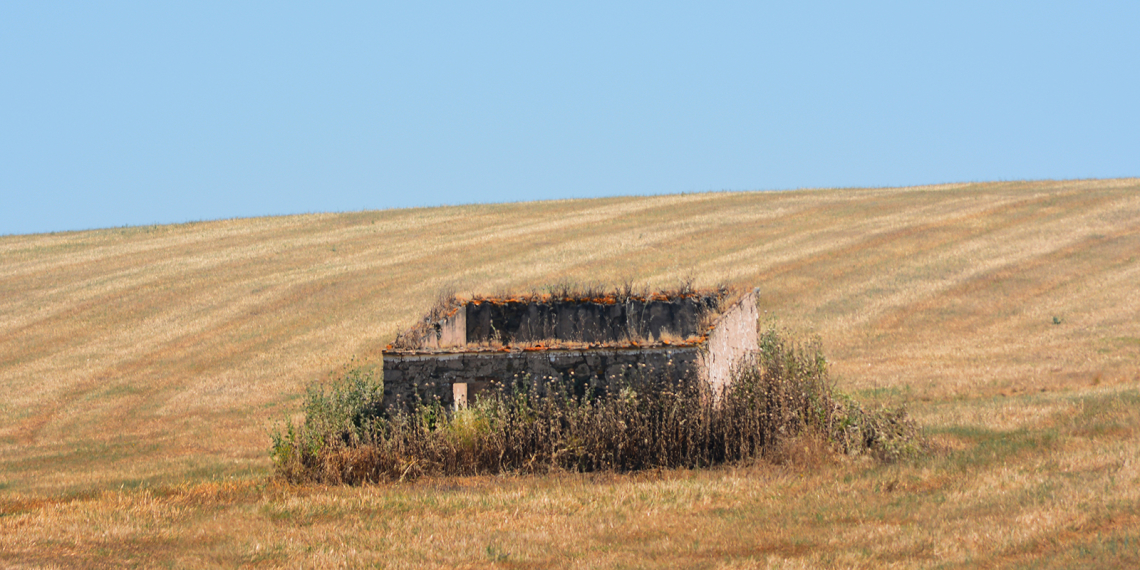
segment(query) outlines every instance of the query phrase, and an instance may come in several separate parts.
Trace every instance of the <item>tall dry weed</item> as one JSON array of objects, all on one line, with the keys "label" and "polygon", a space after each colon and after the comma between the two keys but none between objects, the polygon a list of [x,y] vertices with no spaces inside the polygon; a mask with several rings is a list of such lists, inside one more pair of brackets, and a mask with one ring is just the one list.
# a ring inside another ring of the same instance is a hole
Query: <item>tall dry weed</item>
[{"label": "tall dry weed", "polygon": [[773,326],[761,335],[760,350],[735,370],[734,381],[722,394],[696,379],[627,374],[616,390],[603,394],[572,395],[558,382],[529,378],[482,398],[469,408],[452,412],[436,402],[422,403],[410,410],[385,413],[378,408],[378,384],[359,369],[351,369],[330,389],[309,390],[305,423],[274,433],[272,452],[278,475],[292,482],[357,483],[407,479],[425,475],[463,475],[548,472],[557,470],[624,472],[660,468],[696,468],[768,458],[778,462],[789,453],[788,442],[818,440],[833,453],[868,454],[889,461],[920,451],[923,444],[917,429],[902,410],[867,412],[848,398],[835,395],[828,379],[828,366],[817,341],[796,341]]}]

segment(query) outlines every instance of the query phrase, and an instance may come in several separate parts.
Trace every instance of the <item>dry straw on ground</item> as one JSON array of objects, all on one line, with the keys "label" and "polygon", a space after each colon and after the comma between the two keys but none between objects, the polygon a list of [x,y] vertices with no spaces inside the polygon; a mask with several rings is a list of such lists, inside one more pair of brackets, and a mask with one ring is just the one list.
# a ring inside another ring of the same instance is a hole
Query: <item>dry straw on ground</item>
[{"label": "dry straw on ground", "polygon": [[[253,219],[0,238],[0,565],[285,566],[654,566],[735,567],[876,566],[1013,567],[1136,566],[1140,523],[1140,416],[1140,181],[1131,179],[616,198]],[[943,456],[888,466],[821,460],[810,442],[788,448],[787,464],[616,477],[583,475],[429,480],[403,485],[358,488],[282,487],[266,482],[268,426],[295,409],[304,385],[351,360],[373,361],[398,328],[426,312],[440,291],[518,291],[560,280],[617,284],[631,278],[651,288],[674,286],[687,275],[702,284],[758,284],[766,310],[783,324],[820,334],[839,389],[868,402],[902,403],[947,451]]]}]

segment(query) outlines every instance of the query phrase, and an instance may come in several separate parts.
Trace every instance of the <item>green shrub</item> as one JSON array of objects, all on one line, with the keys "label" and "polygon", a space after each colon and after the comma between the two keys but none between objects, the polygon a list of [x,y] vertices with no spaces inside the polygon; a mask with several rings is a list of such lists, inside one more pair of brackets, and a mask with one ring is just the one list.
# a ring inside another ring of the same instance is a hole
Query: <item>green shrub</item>
[{"label": "green shrub", "polygon": [[376,422],[382,419],[383,385],[376,378],[374,366],[357,366],[354,361],[324,383],[313,383],[307,387],[302,407],[306,419],[299,426],[286,419],[283,427],[272,431],[271,456],[278,472],[290,479],[303,479],[313,477],[307,472],[318,462],[314,459],[336,449],[359,447],[374,431]]}]

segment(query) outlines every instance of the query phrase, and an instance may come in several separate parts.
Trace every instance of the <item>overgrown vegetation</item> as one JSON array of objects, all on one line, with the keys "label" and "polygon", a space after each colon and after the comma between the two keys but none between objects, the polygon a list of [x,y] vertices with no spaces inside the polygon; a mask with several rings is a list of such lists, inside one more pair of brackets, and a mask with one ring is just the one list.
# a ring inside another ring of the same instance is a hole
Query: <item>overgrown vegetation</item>
[{"label": "overgrown vegetation", "polygon": [[688,379],[653,379],[631,374],[615,394],[574,396],[560,389],[559,384],[520,383],[507,390],[489,393],[469,408],[452,412],[433,402],[387,416],[381,408],[382,391],[372,369],[350,367],[328,387],[311,387],[305,400],[305,421],[298,426],[290,422],[273,434],[272,456],[279,475],[292,482],[357,483],[406,479],[426,475],[459,475],[548,472],[553,470],[621,472],[657,468],[694,468],[768,458],[778,461],[787,442],[805,437],[824,442],[831,451],[851,455],[869,455],[888,462],[919,452],[926,444],[903,410],[866,411],[850,399],[832,392],[827,365],[817,341],[799,342],[773,327],[761,334],[760,351],[736,371],[734,382],[721,394],[714,394],[710,387]]}]

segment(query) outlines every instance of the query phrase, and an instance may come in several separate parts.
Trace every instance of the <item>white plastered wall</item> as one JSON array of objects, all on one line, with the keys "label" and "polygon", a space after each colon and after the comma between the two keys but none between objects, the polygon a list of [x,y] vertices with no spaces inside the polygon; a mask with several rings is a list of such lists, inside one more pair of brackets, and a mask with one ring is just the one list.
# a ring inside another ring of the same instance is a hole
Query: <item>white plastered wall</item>
[{"label": "white plastered wall", "polygon": [[759,319],[758,300],[758,289],[753,289],[744,295],[724,313],[708,336],[706,350],[702,355],[701,370],[716,394],[720,394],[731,380],[731,373],[734,366],[747,355],[758,351],[758,323]]}]

